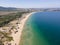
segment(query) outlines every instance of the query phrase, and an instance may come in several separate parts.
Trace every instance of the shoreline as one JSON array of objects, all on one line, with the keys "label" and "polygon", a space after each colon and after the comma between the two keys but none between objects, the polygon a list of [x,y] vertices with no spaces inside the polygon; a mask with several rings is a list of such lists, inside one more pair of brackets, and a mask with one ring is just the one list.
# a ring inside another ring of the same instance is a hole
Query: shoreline
[{"label": "shoreline", "polygon": [[11,45],[19,45],[21,40],[21,37],[24,25],[25,25],[25,23],[30,16],[36,12],[33,12],[28,14],[24,17],[26,18],[24,18],[20,21],[17,23],[21,23],[16,26],[19,27],[18,32],[16,34],[12,33],[12,34],[14,41],[11,41]]}]

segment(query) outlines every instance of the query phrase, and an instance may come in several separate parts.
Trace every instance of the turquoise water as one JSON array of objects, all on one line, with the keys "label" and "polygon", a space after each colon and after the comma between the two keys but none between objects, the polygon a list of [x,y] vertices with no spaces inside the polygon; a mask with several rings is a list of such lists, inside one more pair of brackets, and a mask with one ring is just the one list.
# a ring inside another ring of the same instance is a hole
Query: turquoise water
[{"label": "turquoise water", "polygon": [[38,12],[36,13],[31,15],[27,21],[24,27],[24,29],[22,33],[22,40],[20,45],[60,45],[60,12]]}]

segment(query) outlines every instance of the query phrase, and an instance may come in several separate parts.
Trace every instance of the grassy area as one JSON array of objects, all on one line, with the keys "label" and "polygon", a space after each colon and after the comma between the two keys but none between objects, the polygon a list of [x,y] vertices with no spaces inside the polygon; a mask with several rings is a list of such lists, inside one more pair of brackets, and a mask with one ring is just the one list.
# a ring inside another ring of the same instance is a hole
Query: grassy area
[{"label": "grassy area", "polygon": [[25,12],[20,12],[16,13],[12,13],[7,15],[0,15],[0,27],[4,26],[4,25],[9,23],[9,22],[18,18],[21,18],[23,13],[27,13]]},{"label": "grassy area", "polygon": [[[24,13],[28,13],[28,12],[18,12],[18,13],[12,13],[7,15],[0,15],[0,27],[2,27],[9,23],[9,22],[15,20],[15,19],[21,18],[23,13],[24,14]],[[2,37],[3,39],[0,40],[1,43],[0,44],[3,44],[4,41],[10,41],[13,40],[13,37],[10,36],[11,35],[5,32],[2,32],[0,31],[0,36],[2,36],[3,35],[3,37]],[[7,39],[5,40],[5,39]],[[1,37],[0,37],[1,38]],[[3,37],[4,37],[4,38]]]},{"label": "grassy area", "polygon": [[0,30],[0,34],[4,36],[4,38],[8,39],[4,41],[10,41],[14,39],[10,36],[9,35],[9,34],[5,32],[1,32]]}]

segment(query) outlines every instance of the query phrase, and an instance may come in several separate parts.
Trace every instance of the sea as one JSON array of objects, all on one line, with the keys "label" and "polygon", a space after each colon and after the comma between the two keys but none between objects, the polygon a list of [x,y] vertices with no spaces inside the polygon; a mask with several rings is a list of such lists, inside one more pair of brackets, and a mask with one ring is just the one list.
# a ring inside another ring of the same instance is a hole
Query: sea
[{"label": "sea", "polygon": [[31,15],[26,22],[24,26],[24,28],[22,32],[21,40],[20,45],[60,45],[60,12],[56,11],[58,12],[51,11],[53,12],[37,12]]}]

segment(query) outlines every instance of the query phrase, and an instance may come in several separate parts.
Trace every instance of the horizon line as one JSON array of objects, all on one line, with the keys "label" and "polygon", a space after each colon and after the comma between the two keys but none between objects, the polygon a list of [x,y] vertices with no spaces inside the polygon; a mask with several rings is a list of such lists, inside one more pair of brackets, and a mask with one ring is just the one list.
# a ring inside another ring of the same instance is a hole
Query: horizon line
[{"label": "horizon line", "polygon": [[[1,7],[12,8],[44,8],[42,7],[18,7],[6,6],[0,6]],[[60,7],[43,7],[46,8],[60,8]]]}]

